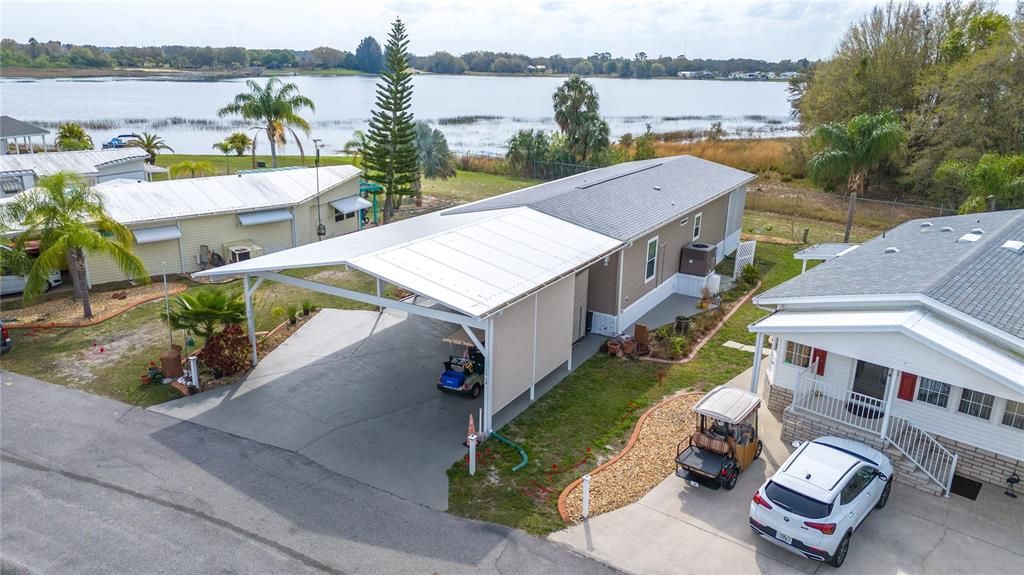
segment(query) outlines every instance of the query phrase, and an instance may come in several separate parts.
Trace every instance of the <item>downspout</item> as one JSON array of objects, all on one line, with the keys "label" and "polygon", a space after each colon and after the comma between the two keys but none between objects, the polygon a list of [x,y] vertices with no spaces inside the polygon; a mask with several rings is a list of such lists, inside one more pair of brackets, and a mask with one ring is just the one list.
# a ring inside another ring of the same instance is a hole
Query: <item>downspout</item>
[{"label": "downspout", "polygon": [[180,267],[180,272],[185,275],[186,271],[185,260],[184,254],[182,238],[180,222],[176,220],[175,224],[178,229],[179,233],[178,242],[179,253]]}]

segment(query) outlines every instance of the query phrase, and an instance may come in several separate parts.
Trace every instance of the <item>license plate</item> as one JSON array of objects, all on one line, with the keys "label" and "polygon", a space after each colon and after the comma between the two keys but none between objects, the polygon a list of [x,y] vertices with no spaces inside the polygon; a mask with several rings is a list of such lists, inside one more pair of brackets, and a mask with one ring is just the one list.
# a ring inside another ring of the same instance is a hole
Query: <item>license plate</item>
[{"label": "license plate", "polygon": [[793,538],[792,537],[782,533],[778,532],[777,533],[776,535],[778,539],[787,544],[792,544],[793,540]]},{"label": "license plate", "polygon": [[700,486],[699,482],[691,480],[690,482],[691,486],[695,487],[699,487]]}]

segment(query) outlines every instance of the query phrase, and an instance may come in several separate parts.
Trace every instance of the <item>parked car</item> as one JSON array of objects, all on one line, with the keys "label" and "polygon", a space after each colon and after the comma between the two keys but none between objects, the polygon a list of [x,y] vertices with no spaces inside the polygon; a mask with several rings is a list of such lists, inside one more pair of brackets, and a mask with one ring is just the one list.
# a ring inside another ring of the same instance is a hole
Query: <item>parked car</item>
[{"label": "parked car", "polygon": [[885,507],[891,491],[894,475],[892,463],[886,455],[860,442],[836,437],[822,437],[800,445],[772,477],[757,490],[750,505],[749,523],[752,530],[766,540],[812,560],[828,562],[835,567],[841,566],[846,558],[852,536],[870,512]]},{"label": "parked car", "polygon": [[[26,280],[24,276],[13,274],[10,270],[4,269],[0,269],[0,295],[5,295],[17,293],[21,293],[24,289]],[[48,291],[50,288],[58,286],[62,283],[61,273],[58,271],[53,271],[48,276],[44,291]],[[0,246],[0,249],[8,250],[12,248],[6,246]]]},{"label": "parked car", "polygon": [[8,353],[12,347],[12,340],[11,340],[8,328],[4,325],[2,320],[0,320],[0,354]]}]

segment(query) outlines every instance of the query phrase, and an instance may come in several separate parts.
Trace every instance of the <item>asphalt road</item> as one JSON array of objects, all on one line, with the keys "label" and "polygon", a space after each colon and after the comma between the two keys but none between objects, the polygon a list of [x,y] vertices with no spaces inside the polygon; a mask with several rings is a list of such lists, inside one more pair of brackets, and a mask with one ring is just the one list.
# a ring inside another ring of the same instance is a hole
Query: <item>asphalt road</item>
[{"label": "asphalt road", "polygon": [[127,405],[0,371],[0,564],[4,573],[174,573],[416,573],[589,574],[616,573],[612,569],[558,545],[503,527],[462,519],[415,504],[327,470],[299,455]]}]

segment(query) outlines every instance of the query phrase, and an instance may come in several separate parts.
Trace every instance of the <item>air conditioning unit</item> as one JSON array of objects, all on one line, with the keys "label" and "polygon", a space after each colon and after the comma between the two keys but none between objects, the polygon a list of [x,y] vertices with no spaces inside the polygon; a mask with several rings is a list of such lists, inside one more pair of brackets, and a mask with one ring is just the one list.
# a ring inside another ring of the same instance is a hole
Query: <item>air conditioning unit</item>
[{"label": "air conditioning unit", "polygon": [[232,247],[230,250],[230,263],[234,263],[249,260],[252,256],[252,250],[248,247]]}]

